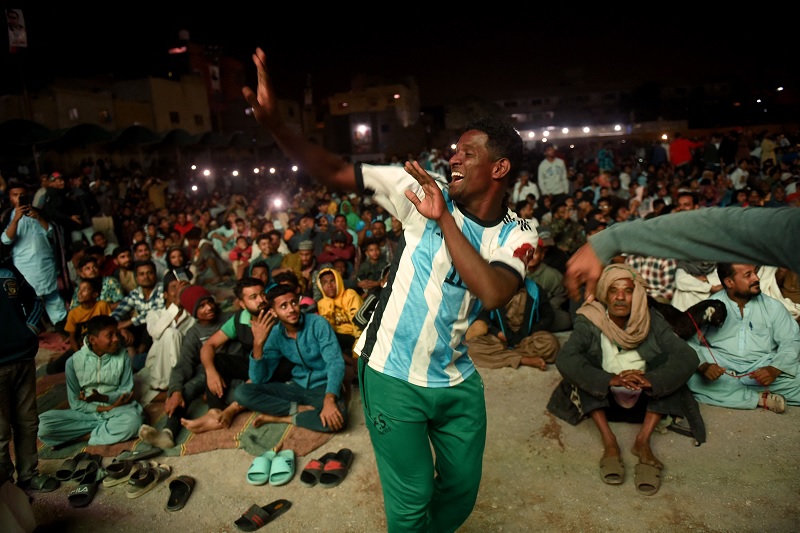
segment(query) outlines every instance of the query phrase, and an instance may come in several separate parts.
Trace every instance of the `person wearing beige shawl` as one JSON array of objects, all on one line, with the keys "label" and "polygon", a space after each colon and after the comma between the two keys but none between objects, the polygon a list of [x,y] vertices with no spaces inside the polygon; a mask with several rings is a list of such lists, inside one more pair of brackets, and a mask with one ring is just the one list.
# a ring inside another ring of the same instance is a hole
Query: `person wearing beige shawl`
[{"label": "person wearing beige shawl", "polygon": [[573,332],[556,359],[556,366],[563,378],[551,396],[547,408],[553,414],[574,425],[587,418],[591,418],[600,432],[604,450],[600,465],[601,480],[608,484],[619,484],[624,482],[624,468],[621,451],[609,422],[625,421],[643,424],[630,451],[639,459],[634,473],[637,491],[645,495],[654,495],[660,489],[660,473],[664,466],[655,456],[650,443],[652,433],[665,415],[686,418],[692,435],[698,444],[705,441],[705,427],[696,401],[685,384],[698,366],[699,358],[685,341],[677,336],[669,324],[659,313],[648,308],[646,288],[641,276],[636,270],[624,264],[614,264],[605,268],[598,282],[594,301],[583,304],[578,311]]}]

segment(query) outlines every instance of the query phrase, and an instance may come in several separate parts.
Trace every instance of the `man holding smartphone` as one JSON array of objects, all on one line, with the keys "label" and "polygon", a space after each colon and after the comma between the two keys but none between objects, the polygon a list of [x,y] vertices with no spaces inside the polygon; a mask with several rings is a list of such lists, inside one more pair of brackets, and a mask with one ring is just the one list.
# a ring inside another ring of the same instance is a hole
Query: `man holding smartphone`
[{"label": "man holding smartphone", "polygon": [[43,301],[48,318],[57,330],[63,330],[67,314],[67,307],[58,290],[58,269],[53,250],[55,236],[53,225],[43,218],[38,210],[30,205],[30,198],[26,185],[20,181],[10,180],[7,190],[12,209],[8,223],[4,225],[0,239],[3,245],[3,254],[9,254],[15,267],[20,271]]}]

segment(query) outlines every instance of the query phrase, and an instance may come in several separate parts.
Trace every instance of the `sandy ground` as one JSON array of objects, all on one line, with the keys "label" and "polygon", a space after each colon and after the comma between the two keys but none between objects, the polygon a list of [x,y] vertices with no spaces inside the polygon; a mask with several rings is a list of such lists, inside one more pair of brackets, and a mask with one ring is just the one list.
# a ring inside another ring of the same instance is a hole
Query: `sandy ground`
[{"label": "sandy ground", "polygon": [[[655,454],[665,463],[660,491],[650,498],[637,493],[632,475],[637,459],[628,451],[639,426],[620,423],[611,424],[623,448],[626,471],[625,483],[613,486],[602,483],[597,468],[602,452],[599,436],[590,420],[573,427],[546,413],[545,405],[560,376],[552,366],[546,372],[524,367],[481,371],[485,384],[489,426],[481,488],[475,509],[460,531],[479,533],[540,531],[551,532],[786,532],[800,531],[800,407],[790,407],[781,415],[762,410],[738,411],[702,405],[701,409],[708,429],[708,442],[696,448],[690,438],[669,431],[653,436]],[[41,532],[141,533],[146,532],[238,532],[233,522],[253,504],[265,505],[281,497],[293,502],[290,510],[266,526],[263,531],[310,533],[377,532],[386,531],[379,480],[360,401],[356,396],[350,408],[354,416],[349,427],[310,456],[298,458],[297,474],[286,486],[251,486],[245,476],[253,457],[243,450],[223,450],[189,456],[161,458],[172,467],[173,476],[185,474],[195,477],[198,484],[183,511],[166,512],[169,479],[138,499],[127,499],[124,485],[110,488],[100,487],[94,501],[86,508],[71,508],[66,495],[76,484],[70,481],[53,493],[33,493],[33,509]],[[356,456],[349,474],[342,484],[332,489],[304,487],[299,481],[299,471],[311,458],[349,447]],[[41,471],[53,474],[63,460],[42,461]]]}]

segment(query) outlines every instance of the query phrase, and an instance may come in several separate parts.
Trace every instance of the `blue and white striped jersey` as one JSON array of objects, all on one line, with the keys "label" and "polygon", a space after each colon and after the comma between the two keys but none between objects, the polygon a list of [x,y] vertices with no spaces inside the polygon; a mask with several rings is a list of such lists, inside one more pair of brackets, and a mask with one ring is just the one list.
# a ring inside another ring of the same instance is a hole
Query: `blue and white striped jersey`
[{"label": "blue and white striped jersey", "polygon": [[[373,199],[403,223],[403,234],[394,257],[388,283],[381,293],[380,301],[354,349],[375,370],[419,386],[434,388],[454,386],[468,378],[475,370],[463,341],[464,334],[480,310],[480,303],[464,284],[455,269],[437,223],[422,216],[404,194],[405,190],[414,190],[421,199],[424,195],[418,183],[401,166],[378,166],[362,164],[356,166],[356,180],[360,190],[367,189],[374,191]],[[516,273],[522,284],[527,270],[524,261],[513,254],[526,244],[535,249],[539,235],[530,220],[519,219],[510,211],[499,221],[483,222],[460,210],[450,198],[446,181],[442,176],[432,174],[439,184],[449,209],[460,229],[471,243],[490,264],[504,267]]]}]

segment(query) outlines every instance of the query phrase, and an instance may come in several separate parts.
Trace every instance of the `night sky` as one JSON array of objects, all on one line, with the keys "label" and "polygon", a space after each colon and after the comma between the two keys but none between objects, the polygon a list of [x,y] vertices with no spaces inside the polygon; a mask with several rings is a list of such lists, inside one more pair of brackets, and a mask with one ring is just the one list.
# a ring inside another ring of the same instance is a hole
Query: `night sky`
[{"label": "night sky", "polygon": [[621,79],[640,81],[702,81],[721,76],[746,76],[772,83],[771,76],[792,75],[797,81],[797,67],[790,66],[796,46],[788,44],[796,32],[776,14],[773,21],[757,21],[746,17],[738,22],[719,12],[672,14],[669,7],[647,7],[648,14],[622,13],[616,8],[579,9],[562,3],[560,8],[547,7],[520,11],[501,9],[490,2],[474,7],[459,6],[451,13],[409,9],[406,4],[376,5],[374,14],[341,2],[329,11],[313,11],[310,5],[266,8],[242,4],[214,9],[143,3],[116,3],[87,10],[74,3],[61,3],[45,8],[41,3],[14,2],[8,6],[23,9],[30,44],[23,57],[0,54],[4,72],[24,72],[30,86],[51,76],[79,77],[106,73],[122,79],[147,75],[165,61],[167,49],[176,43],[179,29],[188,29],[192,42],[220,45],[225,54],[243,60],[254,84],[251,54],[256,45],[265,49],[271,74],[280,96],[301,98],[307,75],[311,75],[317,97],[349,89],[352,75],[359,73],[398,77],[415,75],[424,105],[438,105],[459,96],[500,97],[536,89],[556,91],[565,79],[582,79],[589,83],[612,83]]}]

